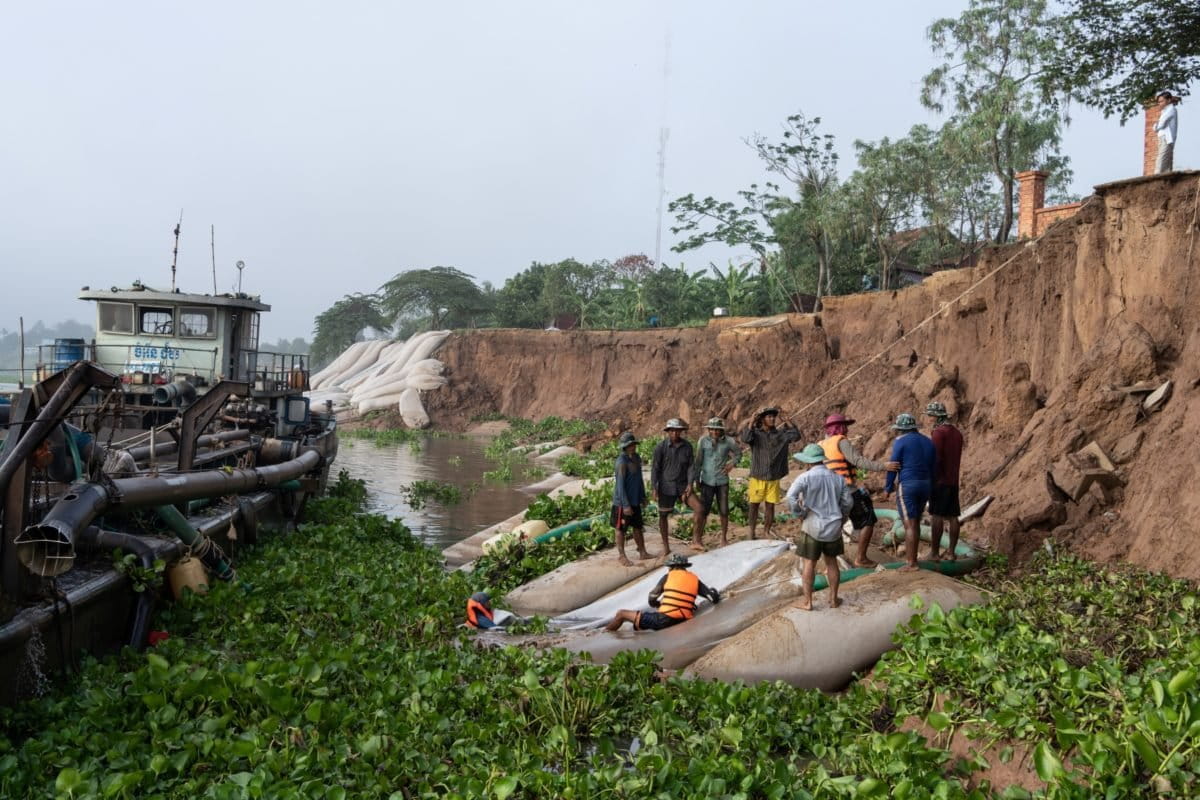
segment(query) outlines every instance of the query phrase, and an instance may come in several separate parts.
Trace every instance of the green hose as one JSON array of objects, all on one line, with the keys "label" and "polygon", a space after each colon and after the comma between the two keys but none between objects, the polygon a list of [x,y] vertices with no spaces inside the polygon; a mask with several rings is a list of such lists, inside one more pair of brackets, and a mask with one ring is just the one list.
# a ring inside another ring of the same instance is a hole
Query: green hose
[{"label": "green hose", "polygon": [[235,573],[222,552],[205,537],[202,537],[173,504],[154,507],[158,517],[192,550],[198,552],[202,562],[210,569],[214,571],[219,579],[227,581],[235,577]]}]

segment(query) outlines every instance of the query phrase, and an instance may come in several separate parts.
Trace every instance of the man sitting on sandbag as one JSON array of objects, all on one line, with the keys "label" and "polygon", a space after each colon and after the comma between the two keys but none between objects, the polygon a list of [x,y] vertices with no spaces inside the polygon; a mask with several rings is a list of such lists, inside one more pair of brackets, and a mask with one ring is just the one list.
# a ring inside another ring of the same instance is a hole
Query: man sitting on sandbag
[{"label": "man sitting on sandbag", "polygon": [[665,561],[668,571],[650,592],[648,602],[656,611],[619,610],[605,630],[612,632],[617,631],[627,621],[633,624],[635,630],[661,630],[691,619],[695,616],[697,596],[703,596],[715,604],[720,602],[720,592],[707,586],[693,573],[686,568],[692,566],[685,555],[673,552]]}]

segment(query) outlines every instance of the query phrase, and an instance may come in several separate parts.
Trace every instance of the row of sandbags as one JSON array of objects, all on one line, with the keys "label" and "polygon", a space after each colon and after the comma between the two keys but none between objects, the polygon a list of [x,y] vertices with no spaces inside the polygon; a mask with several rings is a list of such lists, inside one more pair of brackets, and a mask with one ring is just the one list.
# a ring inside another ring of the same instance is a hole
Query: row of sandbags
[{"label": "row of sandbags", "polygon": [[446,384],[443,364],[432,356],[449,335],[451,331],[432,331],[417,334],[404,341],[380,339],[355,343],[326,367],[311,377],[309,397],[315,403],[332,402],[335,408],[352,408],[359,413],[397,408],[406,426],[413,428],[423,428],[429,425],[429,418],[424,408],[420,393],[437,389]]}]

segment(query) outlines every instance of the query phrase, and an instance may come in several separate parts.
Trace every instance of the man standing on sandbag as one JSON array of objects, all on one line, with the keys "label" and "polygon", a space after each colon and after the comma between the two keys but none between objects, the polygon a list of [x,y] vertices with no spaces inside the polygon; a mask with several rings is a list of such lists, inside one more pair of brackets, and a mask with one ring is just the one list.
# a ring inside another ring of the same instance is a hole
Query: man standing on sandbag
[{"label": "man standing on sandbag", "polygon": [[914,415],[907,413],[900,413],[891,427],[899,433],[894,442],[889,465],[898,465],[898,472],[889,470],[885,484],[885,497],[889,497],[895,487],[899,494],[897,506],[903,520],[905,531],[907,562],[901,571],[914,571],[918,569],[917,559],[921,519],[929,499],[936,468],[936,452],[933,442],[927,437],[920,433]]},{"label": "man standing on sandbag", "polygon": [[836,412],[825,419],[824,426],[827,437],[818,443],[824,450],[826,457],[826,466],[832,471],[842,476],[852,492],[854,503],[849,515],[858,547],[854,565],[860,567],[873,567],[877,564],[867,556],[869,546],[877,519],[869,493],[865,487],[857,485],[856,470],[885,472],[887,468],[886,463],[869,460],[858,451],[847,437],[849,426],[856,421]]},{"label": "man standing on sandbag", "polygon": [[931,546],[929,559],[940,560],[939,551],[944,527],[948,528],[949,540],[944,559],[952,562],[957,559],[956,549],[960,530],[959,516],[961,512],[959,493],[960,464],[963,447],[963,437],[960,431],[949,422],[949,416],[943,403],[934,401],[927,404],[926,415],[933,418],[934,424],[931,435],[935,450],[936,468],[929,503],[929,510],[931,518]]},{"label": "man standing on sandbag", "polygon": [[766,537],[771,538],[774,520],[775,506],[782,498],[779,481],[786,476],[788,469],[787,451],[790,444],[800,439],[800,432],[791,422],[777,428],[778,408],[769,406],[760,410],[754,417],[750,426],[742,433],[741,440],[750,447],[751,463],[748,490],[749,514],[749,539],[755,539],[759,503],[765,504],[764,519],[764,532]]},{"label": "man standing on sandbag", "polygon": [[650,611],[619,610],[604,630],[615,633],[626,622],[631,622],[635,630],[661,630],[691,619],[695,616],[697,597],[702,596],[710,600],[714,605],[720,602],[720,592],[707,586],[693,573],[688,570],[691,565],[686,556],[676,553],[670,555],[664,564],[669,570],[649,593],[648,604],[656,610]]},{"label": "man standing on sandbag", "polygon": [[845,551],[842,536],[843,521],[854,505],[854,499],[850,486],[841,475],[829,469],[829,462],[824,448],[818,444],[810,444],[794,456],[796,460],[813,466],[794,480],[786,495],[789,508],[803,519],[800,539],[796,542],[797,550],[803,560],[803,600],[795,605],[802,610],[812,610],[812,599],[817,560],[824,558],[831,608],[839,607],[838,589],[840,584],[840,569],[837,558]]},{"label": "man standing on sandbag", "polygon": [[699,439],[690,479],[694,487],[694,494],[699,495],[699,506],[694,519],[692,548],[704,551],[703,537],[708,517],[715,503],[719,512],[721,530],[720,545],[727,546],[729,514],[729,474],[741,458],[741,449],[735,439],[726,435],[724,423],[720,416],[708,419],[707,434]]},{"label": "man standing on sandbag", "polygon": [[644,538],[643,507],[646,503],[645,487],[642,472],[642,462],[637,450],[638,441],[632,431],[623,432],[619,440],[620,453],[615,460],[614,473],[613,500],[610,520],[615,530],[615,539],[619,562],[625,566],[632,566],[625,554],[625,531],[632,531],[637,548],[639,560],[649,559],[651,555],[645,550]]},{"label": "man standing on sandbag", "polygon": [[677,418],[671,418],[664,428],[667,436],[659,442],[652,455],[651,476],[651,491],[658,508],[658,525],[663,544],[663,555],[670,552],[668,528],[669,517],[673,512],[676,504],[681,501],[692,508],[695,513],[700,505],[692,493],[689,479],[694,459],[693,445],[683,436],[688,424]]}]

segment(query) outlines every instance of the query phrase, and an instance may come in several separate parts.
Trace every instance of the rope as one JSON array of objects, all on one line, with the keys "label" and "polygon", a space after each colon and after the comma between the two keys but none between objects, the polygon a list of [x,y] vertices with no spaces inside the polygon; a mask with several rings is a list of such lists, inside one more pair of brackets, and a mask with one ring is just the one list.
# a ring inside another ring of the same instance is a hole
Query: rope
[{"label": "rope", "polygon": [[1039,236],[1029,242],[1019,251],[986,274],[954,298],[941,304],[938,309],[902,335],[831,386],[788,417],[789,421],[796,418],[822,400],[874,362],[882,357],[898,344],[920,330],[955,304],[1022,256],[1025,248],[1033,248],[1036,257],[1036,243],[1043,237]]}]

